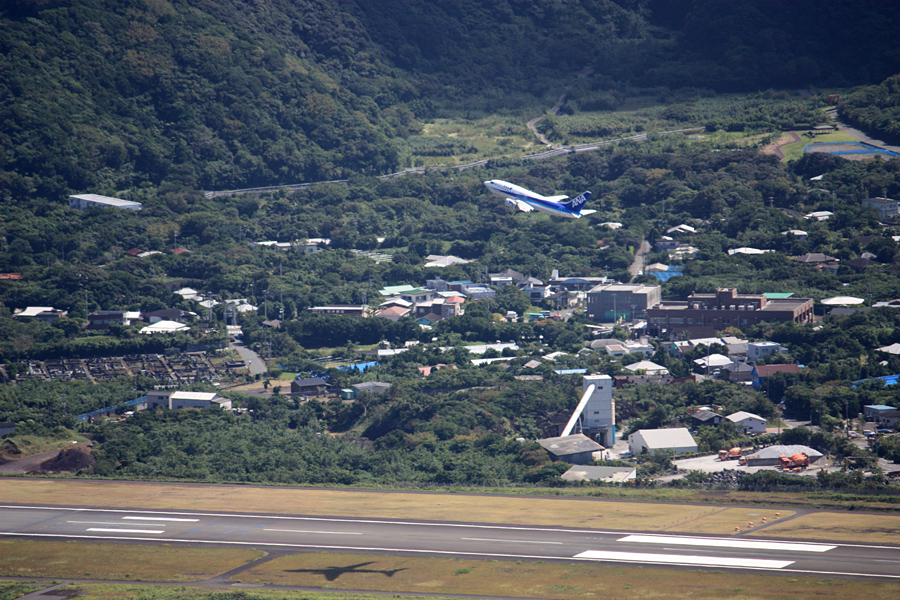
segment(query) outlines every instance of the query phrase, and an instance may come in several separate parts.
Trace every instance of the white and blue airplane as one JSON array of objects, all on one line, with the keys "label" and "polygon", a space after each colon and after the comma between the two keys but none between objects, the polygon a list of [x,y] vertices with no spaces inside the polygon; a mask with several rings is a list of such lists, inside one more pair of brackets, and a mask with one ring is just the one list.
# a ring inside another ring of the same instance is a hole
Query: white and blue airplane
[{"label": "white and blue airplane", "polygon": [[506,203],[517,208],[522,211],[529,212],[535,210],[555,216],[571,218],[578,218],[597,212],[582,208],[591,196],[591,191],[586,191],[568,202],[562,202],[570,197],[565,195],[546,197],[517,185],[501,180],[484,181],[484,185],[493,193],[506,197]]}]

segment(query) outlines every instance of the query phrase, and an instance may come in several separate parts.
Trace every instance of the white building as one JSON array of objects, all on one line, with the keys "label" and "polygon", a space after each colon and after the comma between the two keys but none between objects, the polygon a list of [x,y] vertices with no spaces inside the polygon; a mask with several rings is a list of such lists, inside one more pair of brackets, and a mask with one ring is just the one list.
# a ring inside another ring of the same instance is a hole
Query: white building
[{"label": "white building", "polygon": [[596,386],[582,412],[583,424],[583,429],[594,431],[598,431],[597,438],[600,443],[607,447],[613,446],[615,442],[615,402],[613,398],[613,379],[608,375],[584,375],[583,380],[583,394],[592,385]]},{"label": "white building", "polygon": [[142,208],[142,204],[138,202],[129,201],[117,198],[104,196],[95,194],[82,194],[69,196],[70,207],[80,210],[84,210],[89,207],[111,207],[138,211]]},{"label": "white building", "polygon": [[192,408],[197,409],[215,405],[228,410],[232,408],[231,400],[220,396],[216,393],[158,390],[151,390],[146,397],[145,409],[153,409],[160,407],[174,410]]},{"label": "white building", "polygon": [[777,343],[768,341],[747,342],[747,355],[748,359],[755,361],[766,357],[776,352],[785,353],[786,349]]},{"label": "white building", "polygon": [[698,448],[696,443],[687,428],[674,428],[670,429],[639,430],[628,437],[629,450],[636,456],[645,450],[650,453],[658,451],[673,450],[676,455],[687,452],[696,452]]},{"label": "white building", "polygon": [[743,411],[739,411],[725,417],[734,424],[739,431],[750,434],[761,434],[766,432],[766,420],[758,415]]}]

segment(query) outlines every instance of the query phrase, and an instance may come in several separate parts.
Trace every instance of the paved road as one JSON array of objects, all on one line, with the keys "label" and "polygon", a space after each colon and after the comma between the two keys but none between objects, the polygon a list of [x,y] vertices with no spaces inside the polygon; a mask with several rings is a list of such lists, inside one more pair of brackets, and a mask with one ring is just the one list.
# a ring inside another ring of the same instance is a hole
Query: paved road
[{"label": "paved road", "polygon": [[229,344],[229,348],[237,351],[247,366],[251,375],[263,374],[268,371],[266,364],[258,354],[240,342],[233,342]]},{"label": "paved road", "polygon": [[827,577],[847,577],[900,581],[900,546],[814,543],[727,537],[702,537],[584,529],[312,517],[101,509],[0,505],[0,535],[14,537],[111,540],[157,544],[198,543],[288,551],[314,550],[429,556],[447,556],[510,560],[538,560],[576,563],[603,562],[657,565],[676,568],[731,569]]}]

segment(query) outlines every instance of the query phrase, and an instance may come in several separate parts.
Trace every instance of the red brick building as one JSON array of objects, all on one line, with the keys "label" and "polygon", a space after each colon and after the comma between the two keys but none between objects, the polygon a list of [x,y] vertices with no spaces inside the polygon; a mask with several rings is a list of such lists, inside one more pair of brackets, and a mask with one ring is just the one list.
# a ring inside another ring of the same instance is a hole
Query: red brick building
[{"label": "red brick building", "polygon": [[767,298],[764,294],[742,295],[733,288],[721,288],[713,294],[694,293],[685,301],[663,301],[647,310],[648,326],[652,334],[673,339],[685,332],[694,337],[711,336],[730,327],[740,328],[764,322],[786,322],[807,323],[813,321],[813,300],[802,298]]}]

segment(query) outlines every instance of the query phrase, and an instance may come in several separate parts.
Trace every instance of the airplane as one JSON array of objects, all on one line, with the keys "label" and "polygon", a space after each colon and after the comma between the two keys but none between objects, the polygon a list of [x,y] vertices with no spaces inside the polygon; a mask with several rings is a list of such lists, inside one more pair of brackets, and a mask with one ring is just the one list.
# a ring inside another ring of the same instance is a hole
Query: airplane
[{"label": "airplane", "polygon": [[586,191],[571,201],[562,202],[570,197],[565,195],[546,197],[514,184],[500,180],[484,181],[484,185],[493,193],[506,197],[506,203],[517,208],[522,211],[527,212],[534,210],[555,216],[571,218],[579,218],[596,212],[596,210],[582,209],[591,195],[591,191]]}]

